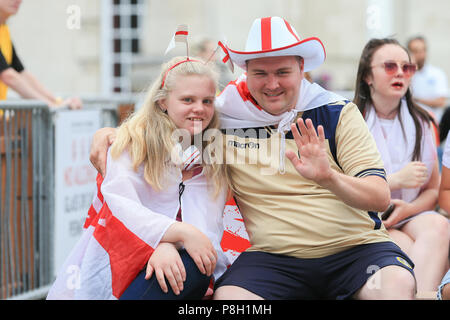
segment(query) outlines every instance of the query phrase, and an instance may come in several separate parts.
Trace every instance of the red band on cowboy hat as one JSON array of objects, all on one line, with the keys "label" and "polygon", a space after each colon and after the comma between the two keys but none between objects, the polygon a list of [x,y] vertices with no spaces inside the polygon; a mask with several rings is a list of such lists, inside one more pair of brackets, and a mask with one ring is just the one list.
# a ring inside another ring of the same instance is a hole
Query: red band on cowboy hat
[{"label": "red band on cowboy hat", "polygon": [[262,18],[261,21],[261,46],[263,51],[272,49],[272,41],[271,36],[272,38],[271,31],[271,18],[269,17],[267,18]]},{"label": "red band on cowboy hat", "polygon": [[278,17],[269,17],[255,20],[249,32],[245,48],[245,51],[241,51],[233,50],[227,47],[231,59],[233,63],[246,70],[248,60],[267,57],[288,56],[299,56],[303,58],[304,62],[304,72],[313,70],[322,64],[326,57],[325,49],[320,39],[313,37],[301,40],[296,31],[285,19]]}]

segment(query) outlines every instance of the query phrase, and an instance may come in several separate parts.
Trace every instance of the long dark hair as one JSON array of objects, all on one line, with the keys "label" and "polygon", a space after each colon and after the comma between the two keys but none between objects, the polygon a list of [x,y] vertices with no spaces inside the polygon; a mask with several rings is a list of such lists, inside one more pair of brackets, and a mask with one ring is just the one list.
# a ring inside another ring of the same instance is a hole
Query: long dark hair
[{"label": "long dark hair", "polygon": [[[389,44],[399,45],[408,55],[410,62],[411,60],[408,50],[399,43],[396,39],[388,38],[383,39],[372,39],[367,43],[362,52],[358,68],[355,89],[355,94],[353,102],[356,104],[363,115],[367,106],[373,104],[369,86],[365,80],[372,73],[371,65],[373,56],[376,51],[383,46]],[[414,102],[411,93],[410,88],[408,88],[404,97],[406,101],[408,109],[414,121],[416,130],[415,145],[411,161],[420,160],[421,150],[422,127],[419,118],[424,122],[430,125],[434,121],[430,114]],[[404,134],[406,134],[403,129]]]}]

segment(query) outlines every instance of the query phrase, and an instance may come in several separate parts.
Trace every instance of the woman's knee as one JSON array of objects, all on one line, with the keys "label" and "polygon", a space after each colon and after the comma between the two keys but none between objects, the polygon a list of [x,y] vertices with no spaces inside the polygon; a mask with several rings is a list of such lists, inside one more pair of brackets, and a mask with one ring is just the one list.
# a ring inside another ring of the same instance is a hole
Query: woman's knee
[{"label": "woman's knee", "polygon": [[408,226],[407,224],[404,229],[405,232],[412,235],[415,241],[422,239],[429,241],[436,242],[440,242],[444,243],[449,241],[449,224],[448,219],[443,216],[439,214],[426,214],[417,217],[410,222]]},{"label": "woman's knee", "polygon": [[430,214],[427,218],[428,222],[424,226],[428,234],[428,236],[435,239],[435,241],[443,243],[448,245],[449,239],[449,226],[448,219],[443,216],[439,214]]}]

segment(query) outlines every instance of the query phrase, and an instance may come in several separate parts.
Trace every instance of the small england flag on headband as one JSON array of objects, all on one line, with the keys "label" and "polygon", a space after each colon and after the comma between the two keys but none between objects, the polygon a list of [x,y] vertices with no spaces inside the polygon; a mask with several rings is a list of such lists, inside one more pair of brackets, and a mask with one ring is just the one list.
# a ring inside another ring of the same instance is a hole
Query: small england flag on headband
[{"label": "small england flag on headband", "polygon": [[189,56],[188,53],[188,44],[187,40],[188,34],[188,26],[186,25],[179,25],[175,33],[170,42],[168,47],[165,52],[165,54],[166,54],[174,48],[175,48],[176,42],[183,42],[186,44],[187,52],[187,56]]},{"label": "small england flag on headband", "polygon": [[218,41],[218,46],[222,49],[218,51],[221,51],[222,62],[229,68],[232,73],[234,72],[234,65],[230,57],[228,50],[224,44],[223,45],[222,41]]}]

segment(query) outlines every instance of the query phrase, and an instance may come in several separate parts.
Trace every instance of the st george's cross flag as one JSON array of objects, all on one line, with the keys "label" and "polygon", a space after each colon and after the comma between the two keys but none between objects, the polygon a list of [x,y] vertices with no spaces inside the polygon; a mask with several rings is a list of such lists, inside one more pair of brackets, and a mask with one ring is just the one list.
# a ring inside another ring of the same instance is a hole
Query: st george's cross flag
[{"label": "st george's cross flag", "polygon": [[[85,230],[76,246],[71,252],[59,271],[58,276],[50,290],[47,299],[80,299],[85,300],[94,299],[99,300],[118,299],[145,266],[157,245],[161,235],[157,232],[148,234],[148,229],[164,231],[175,220],[152,213],[131,199],[148,190],[131,190],[122,184],[117,184],[114,198],[112,192],[102,193],[104,181],[101,175],[97,175],[97,188],[84,225]],[[233,262],[241,252],[250,246],[243,221],[234,199],[230,199],[225,205],[223,212],[223,233],[217,238],[229,264]],[[192,154],[185,157],[184,167],[190,166],[198,151],[187,148],[187,152]],[[110,171],[119,174],[117,168]]]},{"label": "st george's cross flag", "polygon": [[[171,40],[165,52],[165,55],[170,51],[176,46],[176,42],[185,42],[187,49],[188,47],[187,39],[188,35],[188,26],[183,24],[177,27],[176,31]],[[188,53],[187,56],[189,56]]]},{"label": "st george's cross flag", "polygon": [[218,45],[221,49],[220,50],[221,54],[219,55],[222,57],[222,61],[229,69],[233,74],[234,70],[234,65],[231,59],[227,48],[221,40],[220,42],[219,40]]}]

